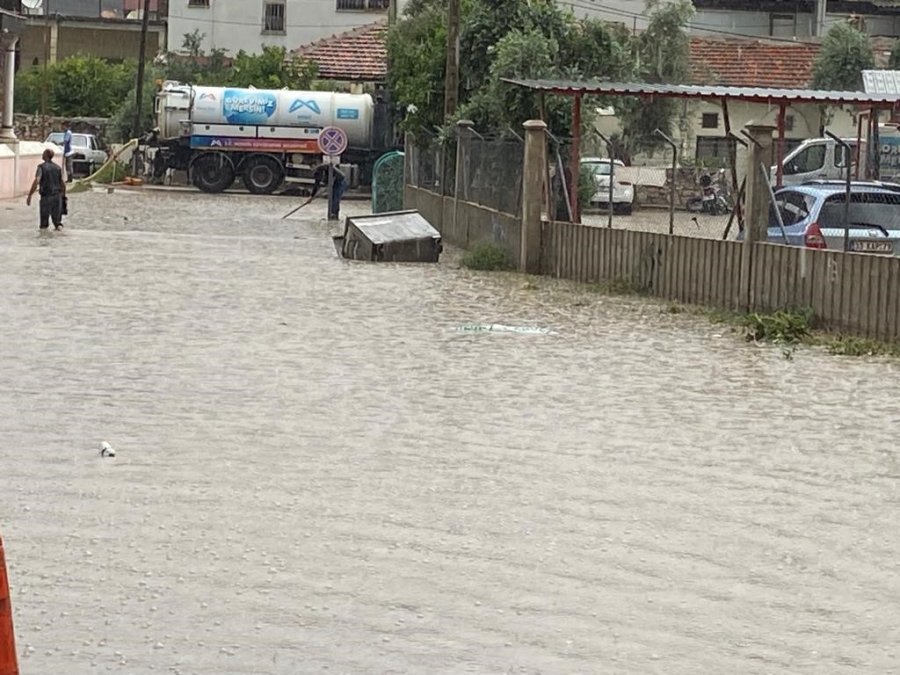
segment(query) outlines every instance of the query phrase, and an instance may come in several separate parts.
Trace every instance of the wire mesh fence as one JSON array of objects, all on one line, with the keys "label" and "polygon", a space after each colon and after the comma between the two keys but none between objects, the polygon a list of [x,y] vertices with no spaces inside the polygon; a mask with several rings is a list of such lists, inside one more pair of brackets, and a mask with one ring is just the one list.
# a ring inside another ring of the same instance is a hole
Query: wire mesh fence
[{"label": "wire mesh fence", "polygon": [[[576,195],[582,223],[591,225],[712,238],[734,238],[740,229],[740,219],[736,217],[734,181],[729,170],[718,162],[679,161],[673,171],[671,149],[657,147],[654,151],[631,154],[621,144],[600,142],[588,137],[581,145],[577,180],[572,180],[572,140],[548,135],[548,192],[546,214],[556,220],[571,221],[575,216],[571,203],[572,195]],[[650,142],[635,143],[635,147],[650,147]]]},{"label": "wire mesh fence", "polygon": [[[720,160],[712,162],[680,161],[673,170],[671,149],[629,154],[621,146],[599,142],[594,138],[582,139],[577,174],[573,180],[573,140],[548,133],[543,216],[549,220],[572,221],[578,216],[583,224],[709,238],[735,238],[743,225],[735,207],[736,182]],[[485,134],[476,130],[462,129],[444,139],[435,135],[419,135],[407,149],[410,184],[447,196],[452,196],[516,216],[521,216],[524,140],[513,133]],[[577,200],[579,214],[574,213],[573,198]],[[461,165],[456,167],[458,142]]]},{"label": "wire mesh fence", "polygon": [[454,186],[456,151],[456,144],[455,139],[441,139],[437,135],[420,134],[410,139],[406,146],[405,151],[409,156],[408,163],[409,174],[406,178],[410,185],[432,191],[445,196],[454,196]]},{"label": "wire mesh fence", "polygon": [[458,197],[462,199],[512,215],[521,215],[524,144],[522,139],[511,135],[483,136],[463,131],[471,136],[463,140],[463,161],[459,175],[461,183]]}]

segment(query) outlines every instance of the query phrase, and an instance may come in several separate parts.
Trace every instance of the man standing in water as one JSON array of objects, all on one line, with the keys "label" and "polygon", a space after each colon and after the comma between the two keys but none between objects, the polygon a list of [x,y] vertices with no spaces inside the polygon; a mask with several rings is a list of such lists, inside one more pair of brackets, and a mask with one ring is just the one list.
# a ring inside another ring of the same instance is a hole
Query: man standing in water
[{"label": "man standing in water", "polygon": [[52,162],[54,154],[51,149],[45,149],[42,156],[44,161],[37,168],[35,177],[27,197],[26,203],[30,206],[33,194],[39,190],[40,194],[40,230],[48,229],[51,219],[56,230],[60,230],[62,226],[62,209],[63,201],[66,191],[66,187],[60,167]]},{"label": "man standing in water", "polygon": [[313,173],[314,183],[311,196],[303,205],[309,204],[315,197],[322,186],[327,188],[329,179],[329,169],[331,168],[333,172],[333,178],[329,203],[328,216],[329,220],[339,220],[340,201],[346,189],[347,185],[346,176],[335,167],[324,163],[317,166]]}]

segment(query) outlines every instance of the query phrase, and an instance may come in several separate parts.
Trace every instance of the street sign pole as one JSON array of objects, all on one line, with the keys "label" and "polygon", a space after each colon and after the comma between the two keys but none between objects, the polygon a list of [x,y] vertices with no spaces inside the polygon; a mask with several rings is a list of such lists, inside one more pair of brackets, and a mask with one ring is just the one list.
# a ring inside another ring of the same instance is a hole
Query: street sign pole
[{"label": "street sign pole", "polygon": [[338,219],[338,213],[333,213],[331,206],[333,202],[334,182],[334,164],[338,161],[341,154],[347,149],[348,141],[346,134],[342,129],[335,127],[326,127],[319,133],[318,144],[319,148],[323,155],[323,159],[327,158],[328,166],[328,214],[327,218],[329,221]]}]

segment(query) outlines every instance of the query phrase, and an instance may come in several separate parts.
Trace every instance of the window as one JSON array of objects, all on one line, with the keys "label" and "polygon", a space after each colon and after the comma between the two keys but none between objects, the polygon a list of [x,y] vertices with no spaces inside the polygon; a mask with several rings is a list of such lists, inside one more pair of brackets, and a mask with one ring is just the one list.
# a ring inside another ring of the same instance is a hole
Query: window
[{"label": "window", "polygon": [[[842,146],[836,145],[834,155],[834,167],[843,168],[847,166],[847,149]],[[855,158],[855,143],[850,143],[851,149],[851,163]]]},{"label": "window", "polygon": [[263,33],[285,33],[285,2],[266,2],[264,5],[264,10]]},{"label": "window", "polygon": [[388,9],[391,0],[336,0],[336,7],[337,11],[384,11]]},{"label": "window", "polygon": [[795,115],[785,115],[785,131],[793,131],[795,122]]},{"label": "window", "polygon": [[[815,198],[800,192],[790,191],[779,192],[776,198],[776,204],[779,210],[783,224],[787,227],[800,223],[809,216],[815,204]],[[774,210],[770,205],[769,214],[769,227],[778,227],[779,223]]]},{"label": "window", "polygon": [[702,128],[707,129],[717,129],[719,125],[719,113],[703,113],[702,115],[701,124]]},{"label": "window", "polygon": [[188,7],[197,7],[208,8],[209,6],[210,0],[188,0]]},{"label": "window", "polygon": [[729,146],[732,152],[736,152],[736,142],[733,138],[725,137],[703,136],[698,136],[696,140],[696,160],[705,166],[714,167],[723,167],[727,166],[729,159]]},{"label": "window", "polygon": [[792,175],[808,173],[822,170],[825,164],[826,146],[823,144],[816,144],[806,148],[786,163],[784,170],[785,174]]}]

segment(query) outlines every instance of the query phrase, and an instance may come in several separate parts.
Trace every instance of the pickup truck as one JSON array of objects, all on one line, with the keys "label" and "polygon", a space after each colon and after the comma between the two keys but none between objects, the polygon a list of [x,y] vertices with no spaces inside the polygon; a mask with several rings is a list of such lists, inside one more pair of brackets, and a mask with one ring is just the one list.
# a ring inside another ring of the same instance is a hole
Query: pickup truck
[{"label": "pickup truck", "polygon": [[[73,163],[73,173],[89,175],[101,167],[108,159],[107,153],[101,149],[99,141],[94,134],[72,133]],[[47,138],[45,142],[54,144],[62,148],[64,132],[52,132]]]}]

